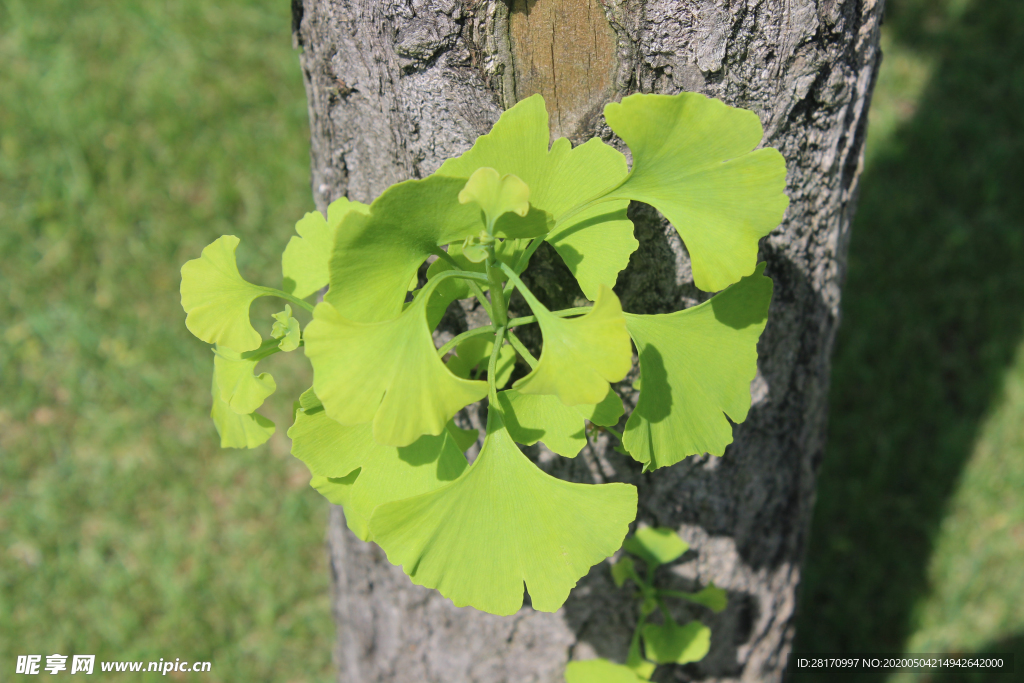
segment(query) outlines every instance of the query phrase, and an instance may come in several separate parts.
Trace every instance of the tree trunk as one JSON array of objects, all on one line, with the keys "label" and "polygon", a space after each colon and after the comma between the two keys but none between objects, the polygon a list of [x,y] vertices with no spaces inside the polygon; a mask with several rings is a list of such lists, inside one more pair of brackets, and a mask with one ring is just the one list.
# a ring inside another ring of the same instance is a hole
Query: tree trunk
[{"label": "tree trunk", "polygon": [[[702,456],[647,475],[599,441],[571,463],[533,453],[547,470],[582,481],[628,481],[640,487],[639,520],[679,529],[693,549],[660,580],[685,591],[712,581],[729,591],[729,608],[720,614],[681,607],[677,618],[699,617],[712,628],[712,650],[696,665],[660,668],[656,680],[781,681],[792,637],[795,599],[825,434],[830,353],[837,324],[848,237],[860,173],[868,105],[877,67],[881,0],[293,0],[294,34],[302,59],[311,122],[313,193],[319,209],[341,195],[368,203],[391,183],[432,173],[445,158],[461,153],[496,120],[502,109],[537,91],[546,95],[554,132],[579,142],[595,134],[626,151],[603,122],[602,105],[632,92],[698,91],[755,111],[765,125],[765,144],[778,148],[787,159],[790,206],[784,225],[761,243],[775,288],[748,420],[735,429],[735,441],[721,459]],[[632,597],[613,587],[606,563],[592,568],[557,614],[539,613],[527,606],[506,619],[455,606],[437,593],[413,585],[377,546],[356,540],[333,508],[328,536],[334,577],[340,682],[421,681],[508,683],[561,681],[567,660],[602,656],[623,662],[635,617]],[[691,280],[687,253],[673,230],[652,210],[636,207],[631,213],[641,245],[615,287],[626,310],[643,314],[677,310],[702,299]],[[542,248],[534,281],[553,301],[579,296],[556,257]],[[452,332],[465,323],[462,319],[447,322]]]}]

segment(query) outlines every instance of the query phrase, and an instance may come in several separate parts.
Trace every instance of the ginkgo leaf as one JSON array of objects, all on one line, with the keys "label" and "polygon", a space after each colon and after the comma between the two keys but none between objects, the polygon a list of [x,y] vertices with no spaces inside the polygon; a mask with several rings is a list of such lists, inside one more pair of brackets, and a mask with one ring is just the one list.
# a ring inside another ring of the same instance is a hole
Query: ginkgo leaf
[{"label": "ginkgo leaf", "polygon": [[315,393],[323,403],[328,416],[343,424],[352,425],[373,421],[373,436],[378,443],[396,446],[409,445],[424,434],[439,435],[457,410],[484,397],[487,392],[487,383],[459,378],[450,372],[439,358],[426,322],[425,301],[431,292],[426,291],[399,316],[388,321],[368,323],[349,320],[328,303],[320,303],[314,310],[314,318],[307,326],[304,333],[305,351],[313,366]]},{"label": "ginkgo leaf", "polygon": [[631,557],[623,556],[620,560],[613,564],[611,568],[611,572],[615,585],[620,588],[624,585],[626,580],[634,578],[635,572],[635,566]]},{"label": "ginkgo leaf", "polygon": [[671,465],[691,455],[708,452],[720,456],[732,439],[732,426],[726,416],[737,424],[746,418],[750,405],[750,383],[756,375],[757,341],[765,326],[773,282],[761,274],[765,266],[762,262],[755,272],[701,305],[667,315],[626,315],[627,325],[638,350],[641,382],[638,401],[625,426],[623,444],[634,458],[650,469]]},{"label": "ginkgo leaf", "polygon": [[349,212],[355,211],[364,215],[369,212],[369,207],[364,204],[344,198],[339,198],[328,206],[327,219],[318,211],[309,212],[297,222],[295,228],[299,236],[292,236],[287,245],[282,257],[282,270],[284,281],[284,290],[301,299],[306,298],[326,286],[329,281],[328,266],[337,229]]},{"label": "ginkgo leaf", "polygon": [[710,650],[710,629],[699,621],[693,621],[681,626],[667,616],[665,625],[645,624],[642,631],[646,657],[655,662],[662,664],[684,664],[701,660]]},{"label": "ginkgo leaf", "polygon": [[299,321],[292,316],[291,306],[286,304],[284,311],[271,315],[275,320],[271,332],[271,336],[276,339],[280,340],[278,345],[281,350],[285,352],[290,352],[298,348],[301,340],[301,329]]},{"label": "ginkgo leaf", "polygon": [[411,445],[399,448],[377,444],[373,439],[372,427],[368,424],[346,426],[329,419],[313,391],[307,391],[300,400],[300,409],[288,434],[292,441],[292,454],[304,462],[313,475],[311,485],[332,502],[343,505],[348,526],[360,539],[369,540],[368,519],[377,505],[427,492],[457,478],[468,465],[450,430],[439,436],[423,436]]},{"label": "ginkgo leaf", "polygon": [[638,676],[634,671],[627,667],[602,658],[579,661],[570,661],[566,668],[565,675],[565,683],[637,683],[648,680]]},{"label": "ginkgo leaf", "polygon": [[258,348],[262,341],[260,334],[252,327],[249,317],[249,308],[255,299],[268,293],[265,288],[250,283],[243,279],[238,269],[234,253],[240,241],[235,235],[224,235],[203,249],[201,257],[186,262],[181,269],[182,280],[180,288],[181,304],[187,315],[186,326],[196,337],[208,343],[221,345],[242,352]]},{"label": "ginkgo leaf", "polygon": [[728,603],[727,592],[723,589],[716,586],[711,582],[707,587],[696,593],[686,593],[679,591],[672,591],[670,596],[681,598],[707,607],[717,614],[725,609]]},{"label": "ginkgo leaf", "polygon": [[628,265],[631,254],[638,248],[639,243],[634,236],[634,226],[627,216],[628,200],[615,200],[601,203],[582,211],[570,220],[558,225],[546,238],[575,277],[585,295],[592,300],[596,298],[601,285],[614,288],[619,274]]},{"label": "ginkgo leaf", "polygon": [[624,407],[621,399],[614,389],[609,388],[608,394],[600,403],[592,405],[582,404],[573,407],[578,412],[586,419],[596,425],[603,426],[615,426],[624,413]]},{"label": "ginkgo leaf", "polygon": [[256,413],[245,415],[240,415],[232,410],[225,401],[221,399],[219,388],[215,381],[211,389],[213,403],[210,414],[221,440],[221,448],[254,448],[266,442],[274,433],[276,428],[273,422],[263,416]]},{"label": "ginkgo leaf", "polygon": [[437,175],[466,178],[482,167],[491,167],[501,174],[512,174],[523,180],[530,189],[530,204],[552,215],[556,224],[546,238],[555,248],[579,282],[584,293],[592,300],[596,298],[601,284],[613,288],[619,272],[628,264],[629,256],[639,246],[633,235],[633,226],[624,213],[629,201],[608,201],[580,211],[582,205],[614,187],[626,177],[628,170],[624,155],[596,138],[574,148],[566,138],[559,138],[549,147],[548,117],[542,96],[535,95],[521,101],[504,113],[488,134],[478,138],[471,149],[459,157],[449,159],[437,170]]},{"label": "ginkgo leaf", "polygon": [[640,201],[656,207],[677,229],[689,253],[696,286],[705,291],[718,291],[754,272],[759,239],[779,225],[789,201],[785,194],[786,163],[779,151],[769,148],[756,149],[764,135],[758,115],[691,91],[674,95],[635,94],[605,106],[605,117],[611,129],[625,141],[632,153],[633,166],[627,179],[607,196]]},{"label": "ginkgo leaf", "polygon": [[228,348],[218,345],[214,351],[214,386],[218,391],[219,398],[234,412],[240,415],[248,415],[258,409],[268,397],[276,391],[276,382],[270,374],[265,372],[255,377],[254,370],[260,359],[251,359]]},{"label": "ginkgo leaf", "polygon": [[602,284],[595,304],[589,312],[579,318],[560,318],[553,315],[525,289],[523,293],[537,319],[543,335],[543,346],[538,366],[512,386],[522,394],[555,394],[567,407],[582,404],[598,404],[607,397],[610,382],[620,381],[627,375],[632,365],[632,348],[618,296]]},{"label": "ginkgo leaf", "polygon": [[641,527],[636,530],[635,534],[626,540],[623,545],[624,550],[644,560],[649,568],[669,563],[683,555],[689,549],[689,544],[682,540],[674,530],[666,527]]},{"label": "ginkgo leaf", "polygon": [[556,396],[523,394],[513,389],[500,392],[497,395],[507,429],[514,441],[528,446],[541,441],[552,451],[562,456],[571,458],[575,457],[586,444],[585,425],[582,416],[575,409],[565,406]]},{"label": "ginkgo leaf", "polygon": [[524,582],[536,610],[553,612],[563,604],[573,586],[593,565],[616,552],[636,512],[637,498],[635,487],[624,484],[585,485],[558,480],[541,471],[520,452],[506,430],[497,409],[489,413],[488,434],[479,456],[457,481],[429,493],[379,506],[369,522],[373,539],[386,551],[389,561],[403,568],[415,584],[437,589],[457,606],[469,605],[492,614],[509,615],[522,607]]},{"label": "ginkgo leaf", "polygon": [[530,189],[520,178],[511,174],[501,175],[494,168],[482,167],[472,173],[458,197],[461,204],[475,203],[485,215],[487,227],[493,226],[502,215],[511,212],[521,217],[527,216],[530,206],[529,198]]},{"label": "ginkgo leaf", "polygon": [[[458,196],[466,180],[435,175],[421,180],[410,180],[391,186],[370,205],[368,215],[353,211],[346,216],[337,231],[329,267],[330,288],[324,298],[349,320],[371,322],[392,319],[401,312],[409,283],[421,264],[440,246],[479,234],[483,227],[478,206],[459,203]],[[522,237],[547,231],[548,218],[545,212],[532,210],[524,218],[508,213],[499,221],[495,234],[499,236]]]},{"label": "ginkgo leaf", "polygon": [[479,437],[479,431],[476,429],[464,429],[456,425],[454,421],[450,421],[447,426],[447,430],[451,435],[457,447],[463,452],[467,451],[470,447],[476,443]]},{"label": "ginkgo leaf", "polygon": [[[485,375],[493,347],[494,335],[473,336],[456,345],[456,354],[451,357],[446,364],[449,370],[458,377],[469,379],[473,370],[479,366],[481,376]],[[504,387],[510,378],[515,366],[516,358],[515,350],[509,345],[503,345],[499,352],[496,368],[495,384],[498,389]]]}]

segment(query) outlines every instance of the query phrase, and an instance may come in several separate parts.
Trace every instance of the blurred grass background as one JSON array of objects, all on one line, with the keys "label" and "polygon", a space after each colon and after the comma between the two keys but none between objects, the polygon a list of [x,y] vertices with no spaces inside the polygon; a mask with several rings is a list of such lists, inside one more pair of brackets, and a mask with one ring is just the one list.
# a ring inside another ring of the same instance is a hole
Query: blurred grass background
[{"label": "blurred grass background", "polygon": [[[11,672],[17,654],[96,654],[99,659],[185,658],[215,662],[209,681],[331,681],[329,575],[322,547],[327,505],[306,485],[306,471],[286,453],[291,397],[310,381],[301,359],[280,354],[267,363],[280,384],[266,411],[279,427],[270,444],[252,451],[221,451],[208,417],[210,356],[185,330],[177,293],[180,266],[220,233],[238,234],[241,272],[254,281],[277,282],[279,255],[297,218],[311,207],[305,98],[284,0],[123,0],[0,0],[0,415],[0,671]],[[1024,178],[1024,4],[1016,0],[888,0],[883,67],[874,105],[860,209],[853,235],[832,394],[831,429],[803,588],[797,649],[820,652],[1015,650],[1024,667]]]}]

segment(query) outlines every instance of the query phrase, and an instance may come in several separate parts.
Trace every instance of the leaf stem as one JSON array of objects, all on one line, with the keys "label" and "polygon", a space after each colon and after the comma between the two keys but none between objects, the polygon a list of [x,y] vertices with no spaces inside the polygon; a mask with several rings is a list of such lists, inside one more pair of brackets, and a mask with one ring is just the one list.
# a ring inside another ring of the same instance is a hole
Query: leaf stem
[{"label": "leaf stem", "polygon": [[623,440],[623,434],[619,431],[613,427],[607,426],[602,426],[601,429],[605,430],[617,438],[621,443]]},{"label": "leaf stem", "polygon": [[508,323],[507,308],[501,275],[501,270],[506,267],[497,260],[493,243],[487,246],[488,256],[486,263],[486,269],[491,297],[492,319],[495,324],[500,327],[506,327]]},{"label": "leaf stem", "polygon": [[[579,307],[548,312],[555,317],[567,317],[589,313],[592,307]],[[523,316],[510,319],[508,324],[509,328],[538,322],[536,316]]]},{"label": "leaf stem", "polygon": [[496,329],[494,344],[488,366],[488,382],[490,407],[496,410],[500,410],[498,406],[496,382],[497,366],[498,359],[506,328],[501,326]]},{"label": "leaf stem", "polygon": [[539,311],[546,313],[551,313],[532,293],[521,280],[513,269],[502,263],[499,263],[501,268],[520,292],[526,300],[528,304],[535,314]]},{"label": "leaf stem", "polygon": [[312,313],[314,306],[307,302],[283,291],[268,287],[259,287],[264,292],[263,296],[273,296],[284,299],[302,308],[308,312]]},{"label": "leaf stem", "polygon": [[517,337],[509,330],[508,333],[508,339],[513,347],[527,362],[530,365],[531,369],[535,369],[538,364],[537,360]]},{"label": "leaf stem", "polygon": [[471,329],[456,336],[443,345],[438,351],[438,357],[442,358],[460,343],[472,337],[487,333],[493,333],[495,329],[493,325]]}]

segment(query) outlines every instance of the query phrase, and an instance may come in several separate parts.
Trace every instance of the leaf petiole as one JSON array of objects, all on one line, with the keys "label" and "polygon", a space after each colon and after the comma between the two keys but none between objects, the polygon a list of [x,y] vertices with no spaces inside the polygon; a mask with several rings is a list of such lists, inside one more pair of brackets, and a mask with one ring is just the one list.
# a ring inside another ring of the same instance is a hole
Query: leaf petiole
[{"label": "leaf petiole", "polygon": [[[549,312],[556,317],[567,317],[589,313],[592,307],[579,307]],[[509,321],[508,327],[514,327],[538,322],[535,315],[514,318]]]},{"label": "leaf petiole", "polygon": [[537,367],[538,361],[518,338],[510,331],[508,333],[508,339],[513,347],[527,362],[530,366],[532,370]]},{"label": "leaf petiole", "polygon": [[314,306],[307,302],[283,291],[272,288],[262,286],[258,288],[264,293],[260,296],[273,296],[284,299],[302,308],[308,312],[312,313]]},{"label": "leaf petiole", "polygon": [[495,409],[500,410],[499,404],[497,397],[496,377],[497,373],[497,362],[503,342],[504,335],[506,331],[506,327],[498,327],[495,334],[495,339],[490,359],[488,365],[489,403]]},{"label": "leaf petiole", "polygon": [[487,333],[493,333],[495,329],[493,325],[489,326],[484,326],[464,332],[456,336],[443,345],[438,351],[438,357],[443,358],[447,353],[451,351],[460,343],[472,337]]}]

